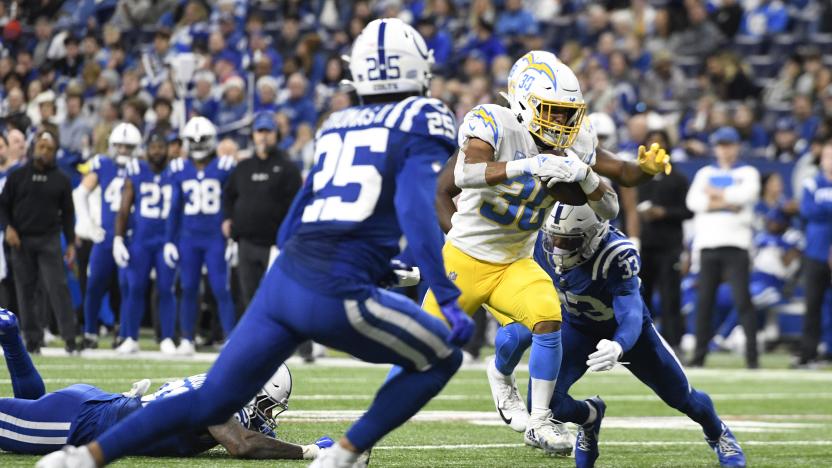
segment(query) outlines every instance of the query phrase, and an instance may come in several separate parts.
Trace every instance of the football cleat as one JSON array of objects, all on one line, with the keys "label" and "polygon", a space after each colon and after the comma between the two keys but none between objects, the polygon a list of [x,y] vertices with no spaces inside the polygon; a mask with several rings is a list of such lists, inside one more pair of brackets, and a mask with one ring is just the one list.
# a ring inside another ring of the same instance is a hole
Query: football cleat
[{"label": "football cleat", "polygon": [[175,344],[171,338],[164,338],[160,343],[160,349],[161,353],[168,355],[172,355],[177,353],[177,349]]},{"label": "football cleat", "polygon": [[128,336],[116,349],[116,353],[121,354],[136,354],[139,350],[139,345],[137,341],[129,337]]},{"label": "football cleat", "polygon": [[97,464],[86,446],[76,447],[67,445],[63,447],[60,451],[53,452],[41,458],[36,464],[36,468],[96,468]]},{"label": "football cleat", "polygon": [[98,335],[91,333],[84,333],[81,345],[82,350],[90,349],[94,349],[98,348],[99,339]]},{"label": "football cleat", "polygon": [[722,427],[722,433],[718,439],[714,441],[708,440],[706,436],[706,441],[718,456],[718,461],[722,467],[746,467],[746,461],[744,453],[740,445],[728,427],[723,422]]},{"label": "football cleat", "polygon": [[19,334],[19,328],[18,321],[14,313],[6,309],[0,308],[0,336],[13,336]]},{"label": "football cleat", "polygon": [[572,455],[573,443],[568,433],[559,425],[549,418],[552,412],[548,412],[547,417],[541,420],[537,418],[529,418],[524,437],[525,444],[535,448],[541,448],[547,455],[564,456]]},{"label": "football cleat", "polygon": [[518,432],[525,432],[529,415],[525,405],[517,387],[514,374],[510,375],[510,381],[496,368],[495,363],[496,358],[492,357],[488,361],[486,370],[489,384],[496,409],[503,422]]},{"label": "football cleat", "polygon": [[182,355],[188,356],[192,356],[196,352],[195,347],[192,341],[186,339],[182,339],[177,349],[177,354]]},{"label": "football cleat", "polygon": [[589,468],[593,467],[599,455],[598,443],[600,430],[606,407],[605,402],[598,396],[586,400],[587,404],[594,406],[597,412],[595,420],[591,423],[586,424],[581,426],[578,432],[575,449],[575,460],[577,468]]}]

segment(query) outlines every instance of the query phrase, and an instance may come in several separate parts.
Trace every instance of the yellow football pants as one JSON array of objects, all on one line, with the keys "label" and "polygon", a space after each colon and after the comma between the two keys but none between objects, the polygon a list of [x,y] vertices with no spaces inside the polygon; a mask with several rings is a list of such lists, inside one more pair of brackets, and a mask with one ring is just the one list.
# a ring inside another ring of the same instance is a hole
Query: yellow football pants
[{"label": "yellow football pants", "polygon": [[[483,304],[503,326],[513,322],[521,322],[531,331],[538,322],[553,321],[561,321],[561,307],[559,299],[551,279],[545,271],[531,258],[524,259],[508,264],[496,264],[482,261],[469,256],[446,241],[443,251],[444,261],[447,274],[461,292],[458,305],[471,316]],[[423,309],[432,315],[444,320],[438,304],[432,292],[428,291],[423,303]]]}]

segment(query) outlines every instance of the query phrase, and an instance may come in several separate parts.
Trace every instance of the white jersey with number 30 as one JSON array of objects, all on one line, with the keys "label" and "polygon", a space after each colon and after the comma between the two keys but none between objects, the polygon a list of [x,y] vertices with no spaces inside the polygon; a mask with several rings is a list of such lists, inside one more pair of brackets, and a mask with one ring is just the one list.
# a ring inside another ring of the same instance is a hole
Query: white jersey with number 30
[{"label": "white jersey with number 30", "polygon": [[[533,176],[524,175],[491,187],[463,189],[457,201],[457,211],[452,218],[452,227],[447,236],[452,245],[475,258],[487,262],[504,264],[531,257],[537,232],[545,220],[555,200],[548,194],[545,184]],[[528,130],[520,123],[510,109],[494,104],[486,104],[474,108],[465,117],[458,131],[458,144],[462,149],[469,138],[477,138],[489,143],[494,149],[494,161],[506,162],[538,155],[539,150]],[[594,165],[597,137],[588,119],[585,119],[574,145],[565,151],[575,155],[589,165]],[[465,156],[460,149],[457,164],[462,164]]]}]

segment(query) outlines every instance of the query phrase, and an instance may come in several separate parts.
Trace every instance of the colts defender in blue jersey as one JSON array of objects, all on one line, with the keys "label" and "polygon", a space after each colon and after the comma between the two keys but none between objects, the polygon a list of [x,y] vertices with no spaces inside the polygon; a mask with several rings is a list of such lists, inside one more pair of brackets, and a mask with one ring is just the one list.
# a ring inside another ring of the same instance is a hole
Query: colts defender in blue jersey
[{"label": "colts defender in blue jersey", "polygon": [[221,211],[223,187],[235,165],[233,157],[215,156],[216,130],[212,123],[203,117],[193,117],[186,125],[182,133],[189,159],[176,159],[170,162],[169,169],[173,189],[171,210],[167,222],[163,252],[166,263],[172,268],[179,262],[182,295],[180,307],[180,328],[182,335],[178,353],[188,355],[195,351],[193,343],[197,318],[199,286],[203,265],[206,266],[211,290],[217,303],[220,321],[226,338],[235,326],[236,318],[228,281],[228,267],[225,256],[226,242],[221,231],[222,215]]},{"label": "colts defender in blue jersey", "polygon": [[[403,369],[383,384],[369,409],[336,445],[313,462],[312,467],[343,468],[367,466],[360,456],[384,436],[405,422],[440,391],[460,366],[462,355],[457,346],[470,339],[474,322],[457,306],[458,290],[445,275],[434,203],[437,174],[456,147],[452,113],[441,101],[422,97],[428,91],[432,54],[417,31],[397,18],[371,21],[354,42],[349,63],[354,85],[364,104],[333,113],[316,136],[316,163],[279,231],[278,242],[281,252],[200,389],[163,400],[122,421],[92,443],[80,448],[70,447],[49,456],[40,467],[91,467],[105,464],[186,427],[211,425],[226,420],[235,410],[246,403],[302,341],[310,339],[351,354],[367,362],[396,364]],[[392,276],[391,260],[398,252],[402,233],[407,239],[409,252],[434,293],[451,330],[441,319],[428,315],[406,297],[375,286]]]},{"label": "colts defender in blue jersey", "polygon": [[[587,371],[608,371],[621,362],[640,380],[648,386],[668,405],[684,413],[702,426],[706,440],[716,453],[722,466],[745,467],[745,458],[740,446],[727,426],[719,419],[709,396],[691,387],[681,365],[671,349],[655,329],[648,309],[642,300],[638,275],[641,263],[637,249],[624,234],[600,220],[588,205],[573,206],[556,203],[539,236],[534,258],[550,275],[559,292],[564,310],[563,339],[563,360],[551,407],[555,420],[580,424],[575,452],[576,466],[593,467],[598,455],[598,439],[606,404],[597,396],[584,401],[575,401],[568,393],[571,386]],[[531,340],[527,333],[517,341],[522,342]],[[512,333],[522,333],[521,327],[517,327]]]},{"label": "colts defender in blue jersey", "polygon": [[[131,390],[122,394],[107,392],[88,384],[75,384],[47,394],[43,381],[21,342],[16,316],[5,309],[0,309],[0,340],[11,379],[14,398],[0,398],[0,411],[3,415],[0,425],[0,450],[22,454],[42,454],[59,449],[66,444],[81,444],[91,441],[105,430],[130,414],[167,398],[199,388],[205,378],[204,374],[167,382],[154,394],[143,395],[149,388],[150,380],[137,381]],[[186,429],[136,449],[133,455],[186,457],[195,455],[222,444],[231,455],[244,458],[295,459],[310,459],[316,457],[320,449],[331,446],[332,440],[324,436],[312,445],[302,446],[286,443],[275,438],[276,416],[287,409],[292,386],[291,375],[285,365],[280,367],[255,398],[222,423],[208,427]]]},{"label": "colts defender in blue jersey", "polygon": [[[127,285],[126,270],[117,268],[112,254],[116,215],[121,205],[121,196],[128,165],[136,157],[142,142],[139,130],[130,123],[121,123],[114,128],[109,137],[109,152],[112,157],[105,155],[97,155],[81,167],[89,169],[78,188],[74,191],[73,196],[76,213],[76,233],[95,242],[90,255],[86,290],[84,298],[84,348],[96,348],[98,340],[98,317],[104,296],[111,286],[114,278],[118,278],[118,283],[121,293],[121,317],[126,309]],[[95,223],[91,215],[88,201],[89,193],[101,186],[101,226]]]},{"label": "colts defender in blue jersey", "polygon": [[[121,206],[116,219],[113,247],[113,257],[120,268],[126,268],[128,284],[132,285],[125,300],[127,305],[121,318],[121,334],[126,338],[116,351],[124,353],[133,353],[139,351],[138,339],[140,325],[145,309],[145,304],[151,269],[155,270],[159,307],[159,320],[161,335],[160,350],[167,355],[177,352],[173,339],[175,330],[176,308],[174,293],[174,270],[164,260],[163,253],[165,226],[170,211],[172,188],[167,167],[167,143],[164,133],[158,132],[150,135],[147,141],[147,160],[132,160],[128,166],[121,199]],[[128,248],[126,241],[128,224],[132,217],[133,227]]]}]

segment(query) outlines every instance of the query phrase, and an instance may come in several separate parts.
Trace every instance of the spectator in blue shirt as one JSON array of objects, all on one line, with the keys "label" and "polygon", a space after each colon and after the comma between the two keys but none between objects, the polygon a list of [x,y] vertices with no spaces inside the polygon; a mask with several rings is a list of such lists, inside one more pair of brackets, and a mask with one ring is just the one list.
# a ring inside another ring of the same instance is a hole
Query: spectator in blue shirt
[{"label": "spectator in blue shirt", "polygon": [[437,18],[432,16],[420,19],[417,23],[418,30],[425,40],[428,49],[432,49],[436,65],[440,69],[445,69],[447,66],[453,52],[453,39],[446,31],[437,29]]},{"label": "spectator in blue shirt", "polygon": [[769,143],[769,138],[768,133],[763,125],[756,121],[750,105],[746,104],[741,104],[736,107],[733,116],[733,122],[740,134],[744,145],[749,149],[747,153],[757,157],[765,156],[766,148]]},{"label": "spectator in blue shirt", "polygon": [[261,76],[256,83],[256,90],[254,108],[254,113],[258,114],[265,111],[272,112],[276,112],[277,108],[276,100],[277,96],[277,92],[279,88],[277,80],[271,76]]},{"label": "spectator in blue shirt", "polygon": [[230,138],[234,140],[239,147],[245,147],[250,136],[249,131],[250,124],[249,115],[249,110],[245,100],[245,83],[243,79],[238,76],[234,76],[223,82],[223,93],[222,98],[219,102],[214,122],[217,128],[217,134],[218,140],[225,138]]},{"label": "spectator in blue shirt", "polygon": [[794,97],[792,104],[792,114],[797,126],[797,130],[799,138],[805,146],[812,140],[820,124],[820,117],[813,112],[813,104],[810,96],[806,95],[798,95]]},{"label": "spectator in blue shirt", "polygon": [[804,152],[803,148],[806,146],[799,140],[796,122],[790,117],[783,117],[778,119],[775,125],[773,137],[771,143],[764,153],[767,158],[783,162],[795,162]]},{"label": "spectator in blue shirt", "polygon": [[270,74],[276,76],[282,74],[283,64],[283,59],[279,53],[271,45],[271,40],[269,36],[261,32],[253,32],[250,37],[250,48],[249,55],[251,63],[255,63],[261,60],[265,57],[269,60],[271,66],[270,70]]},{"label": "spectator in blue shirt", "polygon": [[811,365],[817,358],[817,352],[821,331],[821,312],[824,295],[829,288],[832,275],[829,264],[832,244],[832,139],[828,139],[822,147],[820,161],[820,173],[814,178],[805,181],[800,207],[800,213],[806,224],[806,247],[803,260],[805,279],[806,312],[804,316],[802,346],[797,366],[802,367]]},{"label": "spectator in blue shirt", "polygon": [[496,56],[506,54],[506,49],[500,40],[494,33],[494,24],[488,20],[480,17],[474,31],[459,54],[464,57],[474,52],[481,53],[485,59],[488,67]]},{"label": "spectator in blue shirt", "polygon": [[536,34],[538,28],[535,18],[532,13],[524,9],[522,0],[506,0],[505,5],[505,10],[500,14],[496,23],[496,34],[505,40],[520,36]]},{"label": "spectator in blue shirt", "polygon": [[754,8],[746,11],[742,19],[740,29],[740,33],[744,35],[758,37],[766,37],[780,33],[785,32],[788,26],[789,20],[789,14],[783,2],[779,0],[763,0]]},{"label": "spectator in blue shirt", "polygon": [[188,119],[195,115],[200,115],[214,122],[216,111],[216,102],[213,92],[216,81],[214,74],[208,70],[201,70],[194,74],[194,96],[189,100],[190,107]]},{"label": "spectator in blue shirt", "polygon": [[308,83],[305,77],[300,73],[292,73],[287,81],[288,98],[278,107],[278,112],[288,118],[290,134],[294,140],[293,145],[286,150],[292,158],[298,158],[303,147],[312,140],[317,118],[314,103],[307,95]]}]

